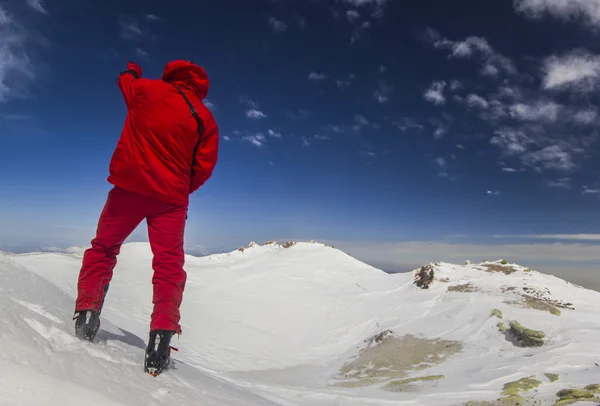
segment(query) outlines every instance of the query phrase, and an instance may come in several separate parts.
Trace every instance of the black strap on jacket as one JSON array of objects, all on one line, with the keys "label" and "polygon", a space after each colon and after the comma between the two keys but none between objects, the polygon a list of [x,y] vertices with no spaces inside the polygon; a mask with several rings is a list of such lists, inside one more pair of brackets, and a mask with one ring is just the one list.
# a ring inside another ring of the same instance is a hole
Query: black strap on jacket
[{"label": "black strap on jacket", "polygon": [[204,131],[204,127],[203,123],[198,114],[196,109],[181,89],[177,85],[173,84],[176,89],[181,95],[184,99],[190,109],[190,113],[192,114],[198,125],[198,134],[199,136],[194,148],[193,153],[192,164],[191,168],[193,177],[194,173],[194,165],[196,158],[196,154],[202,140]]}]

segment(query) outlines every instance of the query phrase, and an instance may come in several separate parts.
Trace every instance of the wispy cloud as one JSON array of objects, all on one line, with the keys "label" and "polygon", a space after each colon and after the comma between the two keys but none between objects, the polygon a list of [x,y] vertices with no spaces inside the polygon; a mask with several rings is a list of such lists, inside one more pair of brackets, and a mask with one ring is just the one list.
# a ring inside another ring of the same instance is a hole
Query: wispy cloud
[{"label": "wispy cloud", "polygon": [[546,169],[564,171],[568,171],[575,168],[575,164],[572,157],[572,154],[559,145],[553,145],[537,151],[531,152],[522,156],[521,159],[523,163],[534,168],[539,171]]},{"label": "wispy cloud", "polygon": [[518,74],[517,68],[509,58],[494,50],[485,38],[473,36],[468,37],[463,40],[454,41],[447,38],[443,38],[440,33],[431,28],[427,28],[425,38],[437,49],[444,49],[450,51],[449,58],[475,58],[479,59],[482,66],[480,73],[486,76],[497,76],[502,72],[512,75]]},{"label": "wispy cloud", "polygon": [[491,138],[490,143],[499,147],[500,147],[505,154],[510,155],[518,155],[526,152],[530,144],[534,144],[536,142],[524,133],[521,129],[509,128],[503,128],[495,131],[495,136]]},{"label": "wispy cloud", "polygon": [[273,17],[269,17],[269,24],[275,33],[281,33],[286,31],[288,27],[286,23],[277,19]]},{"label": "wispy cloud", "polygon": [[472,93],[468,95],[466,100],[469,107],[474,108],[488,109],[489,105],[488,101],[484,98],[476,94]]},{"label": "wispy cloud", "polygon": [[572,119],[579,124],[586,125],[591,124],[595,122],[598,115],[598,111],[594,108],[590,107],[580,111],[576,112]]},{"label": "wispy cloud", "polygon": [[9,120],[31,120],[33,117],[31,115],[23,114],[2,113],[0,111],[0,119]]},{"label": "wispy cloud", "polygon": [[217,109],[217,106],[209,100],[207,99],[203,99],[203,102],[204,104],[209,110],[214,111]]},{"label": "wispy cloud", "polygon": [[502,167],[502,171],[508,173],[514,173],[519,172],[516,169],[508,167],[504,167],[503,169]]},{"label": "wispy cloud", "polygon": [[313,71],[309,74],[308,78],[309,80],[318,81],[322,81],[326,79],[326,75],[323,73],[318,73],[314,71]]},{"label": "wispy cloud", "polygon": [[[521,235],[494,235],[491,237],[498,239],[513,239],[517,238],[524,239],[538,239],[545,240],[582,241],[600,241],[600,234],[525,234]],[[600,249],[600,246],[597,247]]]},{"label": "wispy cloud", "polygon": [[148,36],[149,34],[143,30],[141,28],[136,18],[131,16],[125,15],[121,15],[118,20],[120,29],[119,33],[121,37],[126,40],[131,40],[138,41]]},{"label": "wispy cloud", "polygon": [[46,9],[44,7],[44,0],[27,0],[28,5],[37,11],[44,14],[48,14]]},{"label": "wispy cloud", "polygon": [[597,0],[515,0],[513,3],[516,11],[528,17],[538,19],[548,15],[567,21],[572,20],[581,20],[587,25],[597,28],[600,24],[600,2]]},{"label": "wispy cloud", "polygon": [[306,120],[310,118],[313,114],[313,113],[307,110],[303,109],[298,109],[296,110],[288,110],[286,113],[289,119],[296,121]]},{"label": "wispy cloud", "polygon": [[447,84],[445,81],[435,81],[430,84],[428,89],[424,93],[424,99],[436,105],[445,104],[446,100],[444,94],[444,90]]},{"label": "wispy cloud", "polygon": [[370,121],[367,118],[360,114],[359,114],[355,116],[355,122],[361,126],[368,126],[370,125]]},{"label": "wispy cloud", "polygon": [[373,95],[376,100],[381,104],[388,102],[393,92],[394,88],[391,86],[385,81],[381,81],[378,86]]},{"label": "wispy cloud", "polygon": [[420,130],[424,128],[424,126],[418,122],[419,121],[414,118],[410,117],[401,117],[399,118],[393,122],[394,127],[395,126],[403,132],[405,132],[408,130],[412,129],[416,129]]},{"label": "wispy cloud", "polygon": [[451,80],[450,83],[450,89],[451,91],[455,91],[460,89],[464,87],[463,83],[461,81],[457,80]]},{"label": "wispy cloud", "polygon": [[355,10],[348,10],[346,14],[346,16],[349,22],[352,23],[356,21],[361,17],[359,12]]},{"label": "wispy cloud", "polygon": [[259,133],[256,134],[251,135],[243,136],[242,140],[245,141],[249,142],[253,145],[259,147],[264,146],[266,139],[266,138],[263,134]]},{"label": "wispy cloud", "polygon": [[145,17],[146,20],[150,22],[155,22],[160,20],[161,19],[157,16],[153,14],[146,14]]},{"label": "wispy cloud", "polygon": [[547,180],[545,183],[547,187],[553,188],[566,189],[570,189],[572,186],[571,181],[572,183],[572,178],[558,178],[560,179],[551,180]]},{"label": "wispy cloud", "polygon": [[542,69],[544,74],[543,81],[543,87],[546,89],[564,89],[582,92],[590,92],[595,90],[598,86],[600,82],[600,56],[583,49],[577,49],[559,56],[555,55],[549,57],[544,60]]},{"label": "wispy cloud", "polygon": [[537,101],[532,104],[518,103],[511,105],[509,109],[511,116],[516,119],[526,121],[542,121],[555,122],[563,106],[551,101]]},{"label": "wispy cloud", "polygon": [[267,115],[261,111],[256,109],[249,109],[246,114],[247,118],[258,120],[263,119],[267,117]]},{"label": "wispy cloud", "polygon": [[487,195],[492,196],[499,196],[500,194],[500,192],[498,191],[488,190],[486,193]]},{"label": "wispy cloud", "polygon": [[268,135],[271,137],[280,139],[282,138],[282,134],[278,132],[274,131],[270,129],[268,131]]},{"label": "wispy cloud", "polygon": [[0,4],[0,102],[6,102],[13,98],[20,98],[28,96],[28,87],[34,81],[36,77],[34,65],[29,56],[29,32],[11,15]]},{"label": "wispy cloud", "polygon": [[582,188],[582,194],[586,195],[590,194],[597,195],[595,194],[600,194],[600,189],[592,189],[587,186],[584,185]]},{"label": "wispy cloud", "polygon": [[364,22],[353,30],[350,40],[350,43],[353,44],[357,41],[362,38],[362,37],[368,30],[371,26],[371,22],[367,21],[364,21]]},{"label": "wispy cloud", "polygon": [[141,58],[146,58],[148,57],[148,53],[142,49],[140,48],[136,48],[136,55]]}]

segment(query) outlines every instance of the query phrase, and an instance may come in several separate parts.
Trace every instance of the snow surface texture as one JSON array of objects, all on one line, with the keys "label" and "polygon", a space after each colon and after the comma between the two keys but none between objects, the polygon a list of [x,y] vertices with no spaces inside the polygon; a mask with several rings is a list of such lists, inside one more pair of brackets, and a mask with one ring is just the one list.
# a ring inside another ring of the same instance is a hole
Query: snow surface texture
[{"label": "snow surface texture", "polygon": [[[82,250],[73,249],[69,253],[0,254],[0,404],[5,405],[280,405],[284,406],[385,405],[463,405],[470,401],[494,401],[500,398],[505,384],[531,377],[541,384],[518,395],[545,405],[554,405],[557,391],[600,383],[600,294],[516,265],[493,263],[466,265],[432,264],[433,280],[426,290],[414,285],[415,273],[390,275],[360,262],[338,250],[316,243],[299,243],[285,248],[279,244],[255,245],[227,254],[186,258],[188,280],[182,308],[182,336],[172,343],[181,350],[174,354],[174,368],[156,379],[142,373],[142,364],[151,310],[151,251],[146,243],[124,244],[105,303],[97,344],[74,339],[72,316]],[[508,332],[500,331],[499,324],[509,325],[513,319],[525,327],[545,333],[542,347],[521,347]],[[558,374],[554,383],[545,374]],[[501,403],[471,403],[491,406]]]}]

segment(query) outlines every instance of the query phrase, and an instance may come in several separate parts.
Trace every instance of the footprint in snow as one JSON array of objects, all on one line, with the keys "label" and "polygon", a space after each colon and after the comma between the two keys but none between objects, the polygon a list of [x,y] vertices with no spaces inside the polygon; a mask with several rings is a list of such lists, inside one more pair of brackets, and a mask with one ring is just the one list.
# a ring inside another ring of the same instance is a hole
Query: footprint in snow
[{"label": "footprint in snow", "polygon": [[23,317],[24,321],[35,331],[42,337],[47,340],[54,351],[61,352],[68,352],[77,349],[82,349],[87,352],[90,356],[108,361],[114,363],[123,363],[122,361],[118,361],[100,349],[95,347],[94,344],[84,342],[72,335],[54,326],[47,326],[34,319]]},{"label": "footprint in snow", "polygon": [[64,324],[64,322],[58,318],[47,311],[43,306],[19,300],[15,298],[12,298],[13,301],[27,308],[35,313],[44,317],[56,323],[60,324]]}]

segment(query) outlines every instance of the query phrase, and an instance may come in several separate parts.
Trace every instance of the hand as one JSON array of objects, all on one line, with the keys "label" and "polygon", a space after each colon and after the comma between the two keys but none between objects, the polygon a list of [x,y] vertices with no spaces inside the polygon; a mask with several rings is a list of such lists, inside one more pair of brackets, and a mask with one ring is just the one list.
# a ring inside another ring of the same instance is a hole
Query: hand
[{"label": "hand", "polygon": [[142,69],[139,65],[134,62],[128,62],[127,67],[127,71],[131,71],[135,73],[136,74],[138,79],[142,77]]}]

